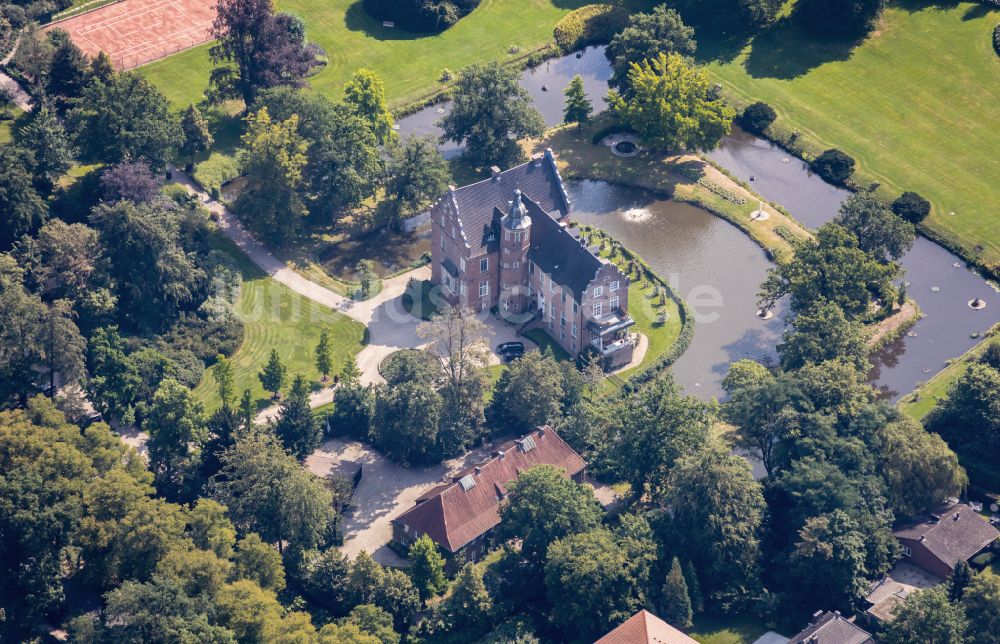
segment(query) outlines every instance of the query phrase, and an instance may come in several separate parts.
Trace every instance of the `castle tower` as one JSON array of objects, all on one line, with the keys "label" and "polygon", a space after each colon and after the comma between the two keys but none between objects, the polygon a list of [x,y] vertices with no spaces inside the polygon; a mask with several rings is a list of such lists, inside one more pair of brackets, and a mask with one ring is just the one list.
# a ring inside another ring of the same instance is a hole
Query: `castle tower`
[{"label": "castle tower", "polygon": [[501,219],[500,260],[500,286],[498,307],[501,316],[519,317],[530,312],[530,297],[528,287],[528,263],[527,256],[530,245],[531,219],[522,201],[520,190],[515,190],[514,197],[509,206],[506,215]]}]

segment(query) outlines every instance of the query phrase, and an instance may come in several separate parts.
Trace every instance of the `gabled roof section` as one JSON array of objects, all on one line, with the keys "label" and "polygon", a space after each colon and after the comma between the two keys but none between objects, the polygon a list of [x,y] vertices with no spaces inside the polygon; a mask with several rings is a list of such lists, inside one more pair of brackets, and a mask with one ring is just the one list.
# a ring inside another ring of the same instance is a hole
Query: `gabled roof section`
[{"label": "gabled roof section", "polygon": [[520,190],[523,195],[532,200],[545,212],[561,220],[570,213],[570,202],[557,169],[552,151],[547,149],[543,154],[537,155],[527,162],[499,173],[490,178],[450,191],[450,202],[466,234],[468,243],[474,248],[486,246],[486,231],[492,228],[495,219],[494,212],[498,208],[501,218],[515,198],[515,190]]},{"label": "gabled roof section", "polygon": [[[547,464],[562,468],[570,477],[584,470],[585,464],[579,455],[548,426],[542,426],[518,440],[506,443],[486,462],[457,474],[450,484],[437,489],[433,495],[424,494],[416,505],[397,517],[395,521],[429,537],[446,550],[453,553],[500,523],[499,505],[506,492],[506,484],[516,479],[519,473],[534,466]],[[519,447],[526,440],[533,441],[535,448],[525,451]]]},{"label": "gabled roof section", "polygon": [[596,644],[690,644],[697,642],[682,632],[656,616],[643,609],[634,615],[603,637],[597,640]]},{"label": "gabled roof section", "polygon": [[559,284],[570,289],[573,293],[576,300],[580,301],[587,288],[605,262],[585,247],[568,227],[543,214],[541,207],[528,198],[522,197],[533,222],[531,244],[527,257]]},{"label": "gabled roof section", "polygon": [[966,561],[999,537],[1000,532],[986,521],[966,503],[946,503],[938,508],[927,517],[923,517],[900,528],[893,533],[897,538],[917,540],[938,559],[952,568],[960,561]]},{"label": "gabled roof section", "polygon": [[815,614],[809,626],[789,640],[789,644],[873,644],[875,641],[869,633],[845,618],[838,611],[830,612],[819,611]]}]

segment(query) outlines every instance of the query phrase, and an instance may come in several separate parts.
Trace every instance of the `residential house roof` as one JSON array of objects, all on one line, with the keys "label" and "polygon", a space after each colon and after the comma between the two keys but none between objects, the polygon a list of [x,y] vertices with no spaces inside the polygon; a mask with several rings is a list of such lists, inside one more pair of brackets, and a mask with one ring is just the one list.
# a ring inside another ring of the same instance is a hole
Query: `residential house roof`
[{"label": "residential house roof", "polygon": [[865,612],[884,623],[892,620],[894,607],[903,601],[910,593],[931,588],[944,583],[944,580],[931,574],[908,562],[900,561],[886,574],[884,578],[871,584],[865,600],[872,605]]},{"label": "residential house roof", "polygon": [[922,517],[894,531],[893,535],[899,539],[910,539],[918,541],[935,557],[950,567],[954,567],[959,561],[966,561],[998,538],[1000,532],[986,521],[966,503],[948,502],[939,507],[926,517]]},{"label": "residential house roof", "polygon": [[516,479],[521,472],[537,465],[547,464],[562,468],[568,476],[573,476],[586,468],[583,460],[551,427],[543,426],[521,438],[504,444],[490,459],[453,477],[451,482],[425,493],[414,506],[395,519],[399,523],[429,537],[446,550],[453,553],[500,523],[499,506],[506,493],[506,484]]},{"label": "residential house roof", "polygon": [[522,194],[537,204],[545,212],[560,220],[569,214],[570,202],[557,169],[552,151],[547,149],[543,154],[537,155],[525,163],[495,174],[490,178],[458,188],[452,188],[444,198],[451,201],[450,206],[457,215],[468,244],[474,249],[488,246],[495,219],[502,217],[515,197],[515,190],[520,190]]},{"label": "residential house roof", "polygon": [[789,644],[867,644],[876,642],[869,633],[841,615],[839,611],[827,612],[819,611],[814,614],[809,626],[789,640]]},{"label": "residential house roof", "polygon": [[598,640],[595,644],[687,644],[697,642],[682,632],[656,616],[643,609],[631,617],[616,628]]}]

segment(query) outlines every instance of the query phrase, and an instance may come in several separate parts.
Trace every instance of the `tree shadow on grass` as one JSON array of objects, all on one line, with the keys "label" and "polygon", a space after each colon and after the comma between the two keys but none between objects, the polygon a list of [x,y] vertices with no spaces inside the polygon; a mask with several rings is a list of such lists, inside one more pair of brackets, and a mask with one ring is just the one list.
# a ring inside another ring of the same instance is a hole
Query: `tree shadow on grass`
[{"label": "tree shadow on grass", "polygon": [[382,21],[372,16],[365,11],[362,2],[358,1],[349,6],[345,14],[345,25],[350,31],[362,31],[368,36],[381,41],[416,40],[437,35],[436,33],[413,33],[397,27],[390,28],[383,26]]},{"label": "tree shadow on grass", "polygon": [[747,73],[754,78],[772,78],[789,80],[802,76],[825,63],[849,60],[853,52],[866,38],[867,34],[855,37],[837,38],[824,38],[805,32],[796,25],[790,17],[784,17],[754,38],[750,52],[744,64]]},{"label": "tree shadow on grass", "polygon": [[751,37],[745,34],[739,35],[712,34],[708,32],[697,33],[697,49],[695,57],[698,62],[716,62],[725,64],[734,61],[751,41]]},{"label": "tree shadow on grass", "polygon": [[969,7],[963,15],[961,20],[966,21],[975,20],[1000,11],[1000,7],[979,3]]}]

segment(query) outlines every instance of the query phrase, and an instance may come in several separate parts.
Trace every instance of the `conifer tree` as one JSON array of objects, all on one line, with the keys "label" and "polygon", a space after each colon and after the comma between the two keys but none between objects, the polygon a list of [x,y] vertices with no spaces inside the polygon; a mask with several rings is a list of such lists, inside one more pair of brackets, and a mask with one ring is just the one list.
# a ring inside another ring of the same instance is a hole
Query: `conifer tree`
[{"label": "conifer tree", "polygon": [[213,369],[213,372],[217,385],[218,392],[224,408],[228,408],[234,396],[234,380],[235,376],[233,366],[226,356],[222,354],[218,354],[216,363]]},{"label": "conifer tree", "polygon": [[414,584],[420,593],[421,599],[426,600],[444,591],[448,585],[444,572],[444,560],[438,552],[435,543],[425,534],[420,537],[409,548],[409,558],[411,562],[410,576]]},{"label": "conifer tree", "polygon": [[678,558],[674,556],[670,571],[667,576],[663,589],[662,611],[664,619],[669,623],[679,628],[687,628],[691,626],[692,606],[684,576]]},{"label": "conifer tree", "polygon": [[214,142],[206,121],[201,113],[194,104],[190,104],[182,116],[181,123],[184,139],[181,149],[182,152],[190,156],[190,162],[193,167],[196,153],[207,150]]},{"label": "conifer tree", "polygon": [[272,393],[272,398],[278,398],[279,392],[286,382],[287,374],[286,367],[282,364],[279,356],[276,350],[272,349],[267,363],[264,368],[258,375],[264,389]]},{"label": "conifer tree", "polygon": [[953,602],[958,602],[962,600],[965,593],[966,588],[972,580],[972,571],[969,565],[966,561],[959,561],[955,567],[949,580],[948,590],[949,600]]},{"label": "conifer tree", "polygon": [[322,381],[325,383],[332,368],[332,359],[330,341],[328,330],[324,328],[321,332],[319,340],[315,350],[316,368],[322,375]]},{"label": "conifer tree", "polygon": [[587,97],[584,87],[582,76],[577,73],[573,78],[564,93],[566,99],[564,109],[564,122],[568,124],[571,123],[577,123],[578,129],[589,120],[592,109],[592,104]]},{"label": "conifer tree", "polygon": [[238,409],[241,428],[246,432],[252,427],[256,412],[256,406],[250,389],[246,388],[243,393],[240,400]]},{"label": "conifer tree", "polygon": [[320,444],[321,434],[319,424],[312,412],[309,402],[309,388],[305,378],[300,374],[295,376],[287,398],[282,404],[279,416],[274,426],[275,432],[285,448],[300,460],[312,453]]},{"label": "conifer tree", "polygon": [[692,606],[692,610],[694,614],[701,614],[704,610],[704,600],[701,592],[696,570],[691,562],[687,560],[683,567],[684,576]]}]

